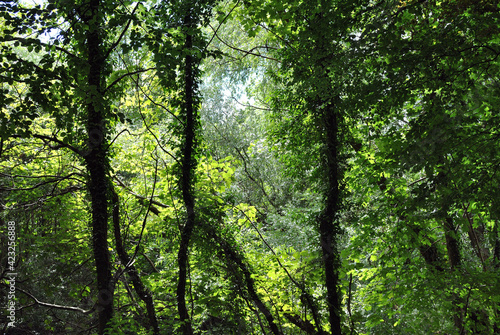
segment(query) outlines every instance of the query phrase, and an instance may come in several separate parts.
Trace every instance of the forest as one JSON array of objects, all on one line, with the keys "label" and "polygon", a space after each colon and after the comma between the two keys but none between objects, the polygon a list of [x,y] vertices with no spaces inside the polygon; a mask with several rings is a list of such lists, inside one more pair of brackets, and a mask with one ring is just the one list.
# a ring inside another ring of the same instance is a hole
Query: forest
[{"label": "forest", "polygon": [[122,334],[237,335],[500,334],[500,155],[500,1],[487,0],[1,0],[0,7],[0,325],[1,334]]}]

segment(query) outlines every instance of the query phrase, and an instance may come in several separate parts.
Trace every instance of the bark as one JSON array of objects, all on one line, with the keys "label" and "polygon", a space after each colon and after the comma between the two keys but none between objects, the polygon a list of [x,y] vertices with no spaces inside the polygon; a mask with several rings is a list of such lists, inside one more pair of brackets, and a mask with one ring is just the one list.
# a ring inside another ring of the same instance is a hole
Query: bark
[{"label": "bark", "polygon": [[86,45],[88,56],[88,63],[89,69],[87,81],[88,87],[88,102],[86,106],[87,118],[88,151],[84,155],[87,169],[89,173],[89,180],[88,184],[92,205],[92,245],[97,275],[98,297],[97,307],[98,315],[98,333],[102,335],[113,314],[113,292],[110,259],[107,240],[108,228],[108,196],[109,192],[108,165],[105,144],[105,119],[102,92],[103,92],[103,71],[105,60],[101,51],[102,43],[98,16],[100,8],[100,0],[90,0],[88,15],[82,19],[88,24],[88,30],[86,36]]},{"label": "bark", "polygon": [[500,267],[500,246],[499,227],[499,221],[495,219],[495,223],[493,231],[494,246],[494,250],[493,254],[494,258],[495,269],[499,269]]},{"label": "bark", "polygon": [[135,290],[138,296],[145,304],[148,316],[149,323],[149,327],[153,329],[153,335],[159,335],[159,329],[155,311],[153,298],[151,293],[147,287],[143,284],[138,272],[134,265],[129,263],[131,260],[129,256],[126,252],[123,246],[123,242],[121,237],[119,213],[120,213],[119,206],[119,197],[113,190],[113,220],[114,234],[117,253],[123,266],[127,266],[127,273],[131,279]]},{"label": "bark", "polygon": [[456,233],[453,221],[453,218],[447,217],[444,222],[444,226],[446,243],[447,252],[450,266],[452,270],[456,270],[461,264],[461,258],[458,239],[457,241],[456,237]]},{"label": "bark", "polygon": [[[197,122],[197,111],[195,105],[196,73],[196,60],[188,53],[185,58],[184,71],[184,98],[183,107],[185,115],[184,134],[184,141],[182,150],[180,187],[184,204],[187,214],[185,223],[181,230],[181,237],[178,255],[179,278],[177,288],[177,301],[178,311],[181,323],[181,332],[185,335],[192,335],[193,331],[188,311],[186,305],[186,286],[188,270],[188,254],[190,241],[195,224],[195,200],[193,192],[193,188],[194,180],[193,176],[196,165],[196,158],[194,157],[195,145],[195,134]],[[184,50],[192,50],[193,46],[193,36],[187,32],[185,39]],[[188,29],[192,28],[191,16],[188,14],[184,21],[185,25]]]},{"label": "bark", "polygon": [[489,249],[485,245],[485,238],[484,231],[485,233],[484,225],[480,224],[477,228],[474,228],[474,219],[471,212],[470,214],[466,209],[464,215],[466,217],[468,224],[468,233],[469,239],[477,256],[481,262],[484,271],[487,271],[486,265],[486,261],[490,256]]},{"label": "bark", "polygon": [[297,315],[295,314],[288,313],[284,313],[284,315],[289,321],[307,334],[314,335],[327,335],[326,331],[321,330],[317,330],[317,329],[312,323],[307,320],[304,320]]},{"label": "bark", "polygon": [[[430,245],[421,244],[418,248],[420,254],[430,268],[438,272],[444,272],[444,263],[443,258],[441,254],[436,246],[436,242],[431,239],[428,235],[426,238],[430,241]],[[420,228],[414,225],[410,225],[410,229],[418,236],[420,232]],[[419,244],[423,242],[418,241]]]},{"label": "bark", "polygon": [[226,258],[240,270],[243,278],[235,278],[239,281],[242,279],[250,298],[254,303],[257,308],[264,316],[272,333],[275,335],[282,335],[282,333],[279,329],[274,320],[274,318],[271,312],[259,296],[255,288],[255,283],[252,277],[251,272],[246,263],[243,256],[238,253],[232,246],[221,237],[216,234],[213,230],[209,230],[208,234],[219,244],[223,251]]},{"label": "bark", "polygon": [[339,165],[338,142],[338,122],[336,112],[332,103],[325,107],[324,121],[326,137],[325,141],[326,149],[326,167],[327,177],[326,204],[324,209],[318,219],[319,223],[320,240],[323,258],[322,257],[325,274],[325,279],[327,294],[327,305],[329,313],[329,321],[333,335],[341,334],[341,301],[339,289],[339,270],[340,264],[337,246],[337,236],[340,232],[340,228],[337,216],[340,206],[339,172],[338,171]]},{"label": "bark", "polygon": [[[456,231],[454,225],[453,219],[450,217],[446,217],[444,221],[445,238],[449,264],[452,271],[460,269],[461,263],[461,257],[458,240],[456,238]],[[455,326],[459,331],[459,334],[465,334],[464,323],[464,313],[465,315],[464,306],[464,299],[457,295],[458,294],[452,293],[453,299],[452,303],[454,311],[453,318]]]},{"label": "bark", "polygon": [[[496,270],[500,268],[500,239],[498,234],[499,232],[499,221],[495,219],[495,222],[492,233],[493,234],[494,246],[493,257],[494,267]],[[500,309],[497,303],[494,306],[494,312],[496,316],[496,320],[494,321],[493,328],[494,334],[500,334]]]},{"label": "bark", "polygon": [[419,246],[419,251],[421,255],[424,259],[427,265],[428,265],[435,270],[439,271],[437,272],[441,272],[444,270],[442,266],[442,260],[440,255],[435,245],[433,244],[430,246],[423,245]]},{"label": "bark", "polygon": [[[310,22],[307,28],[310,32],[311,47],[318,59],[313,67],[307,67],[308,75],[312,75],[317,83],[313,85],[312,90],[314,94],[309,97],[310,114],[317,114],[322,125],[321,129],[322,145],[324,149],[323,166],[323,171],[325,172],[324,207],[317,220],[319,226],[320,244],[322,252],[322,260],[325,276],[325,284],[327,296],[327,306],[329,317],[329,322],[332,334],[337,335],[342,335],[341,318],[341,296],[339,286],[340,257],[337,248],[337,238],[341,231],[338,216],[341,201],[340,194],[340,177],[341,161],[339,151],[339,117],[336,104],[340,100],[335,94],[331,79],[333,75],[330,67],[331,59],[335,51],[329,42],[331,35],[325,27],[331,27],[332,23],[324,12],[314,13],[314,23]],[[328,1],[320,1],[323,8],[329,8]],[[310,41],[302,41],[307,45]]]}]

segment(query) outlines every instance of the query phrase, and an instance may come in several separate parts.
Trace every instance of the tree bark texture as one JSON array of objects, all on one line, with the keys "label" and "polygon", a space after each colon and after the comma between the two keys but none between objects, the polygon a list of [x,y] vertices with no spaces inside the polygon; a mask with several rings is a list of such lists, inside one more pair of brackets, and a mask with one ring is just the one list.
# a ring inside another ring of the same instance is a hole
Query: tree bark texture
[{"label": "tree bark texture", "polygon": [[108,165],[105,144],[106,131],[103,98],[102,94],[103,90],[103,71],[105,60],[101,51],[102,45],[100,19],[99,20],[100,0],[90,0],[88,12],[83,19],[87,25],[86,44],[88,56],[87,62],[89,67],[87,81],[88,86],[86,111],[87,115],[87,121],[88,150],[84,155],[86,166],[90,176],[88,185],[92,203],[92,245],[97,275],[98,297],[97,307],[98,315],[98,333],[103,334],[113,314],[113,293],[110,258],[107,241],[108,227],[108,196],[109,192]]},{"label": "tree bark texture", "polygon": [[319,217],[319,224],[320,240],[323,258],[323,265],[325,273],[325,280],[327,292],[327,305],[329,313],[329,320],[332,334],[337,335],[341,335],[341,303],[339,287],[339,270],[340,264],[337,246],[337,236],[340,232],[340,228],[337,216],[340,206],[339,170],[338,137],[338,133],[339,127],[336,112],[333,104],[329,103],[324,109],[325,143],[326,157],[327,187],[325,197],[325,206]]},{"label": "tree bark texture", "polygon": [[452,217],[447,217],[444,221],[444,227],[446,243],[447,252],[450,266],[452,270],[457,269],[461,264],[461,258],[458,239],[457,241],[456,236],[456,232],[453,221]]}]

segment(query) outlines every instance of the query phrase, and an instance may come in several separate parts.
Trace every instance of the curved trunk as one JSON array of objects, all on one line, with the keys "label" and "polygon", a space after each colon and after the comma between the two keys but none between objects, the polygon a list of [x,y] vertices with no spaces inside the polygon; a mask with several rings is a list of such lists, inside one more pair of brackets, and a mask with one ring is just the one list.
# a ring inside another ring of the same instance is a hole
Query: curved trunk
[{"label": "curved trunk", "polygon": [[236,278],[243,281],[250,298],[254,303],[258,309],[265,317],[272,334],[277,335],[282,335],[282,334],[275,322],[272,313],[259,296],[255,287],[255,282],[252,276],[252,274],[243,257],[240,253],[214,231],[211,228],[208,233],[220,246],[222,249],[226,258],[234,264],[241,272],[244,278]]},{"label": "curved trunk", "polygon": [[154,307],[154,304],[152,295],[148,288],[142,282],[138,272],[133,264],[129,264],[131,259],[124,249],[121,235],[119,213],[120,215],[119,204],[119,198],[116,192],[112,191],[113,197],[113,220],[114,234],[117,253],[123,266],[128,266],[127,273],[131,279],[135,290],[139,298],[145,303],[149,321],[149,325],[153,330],[154,335],[159,335],[159,328]]}]

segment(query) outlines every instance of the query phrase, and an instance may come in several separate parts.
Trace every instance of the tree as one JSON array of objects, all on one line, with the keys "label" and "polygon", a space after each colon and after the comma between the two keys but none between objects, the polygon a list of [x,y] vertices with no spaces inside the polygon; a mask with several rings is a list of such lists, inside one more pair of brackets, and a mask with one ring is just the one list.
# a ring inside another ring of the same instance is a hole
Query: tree
[{"label": "tree", "polygon": [[[113,300],[114,282],[107,238],[108,234],[109,208],[113,192],[110,176],[109,155],[110,139],[115,113],[111,108],[112,101],[118,94],[117,83],[131,74],[126,74],[110,82],[112,76],[110,56],[122,42],[133,20],[138,18],[134,16],[139,4],[132,9],[126,5],[118,10],[113,2],[102,2],[98,0],[80,4],[49,2],[46,7],[25,8],[17,3],[6,3],[2,14],[7,26],[11,28],[3,37],[6,60],[18,65],[3,69],[8,83],[21,83],[27,86],[27,94],[17,109],[3,114],[2,125],[4,129],[2,140],[10,137],[37,138],[53,144],[55,149],[69,149],[81,159],[87,171],[87,185],[91,203],[92,231],[92,246],[96,271],[98,294],[96,308],[99,317],[98,332],[103,334],[113,315]],[[55,126],[50,136],[38,134],[27,119],[33,119],[42,113],[55,120]],[[41,59],[32,60],[16,53],[10,44],[19,45],[30,51],[42,52]],[[39,36],[54,29],[59,33],[48,42],[43,42]],[[3,101],[10,104],[9,92],[4,90]],[[33,31],[39,38],[31,38],[23,36]],[[61,58],[64,65],[58,65]],[[58,47],[61,39],[63,46]]]},{"label": "tree", "polygon": [[[361,180],[368,181],[380,198],[382,206],[373,204],[369,208],[379,208],[363,227],[368,228],[365,243],[377,236],[379,243],[371,250],[377,265],[385,264],[387,268],[380,276],[387,276],[388,280],[379,280],[365,274],[363,280],[368,279],[375,287],[381,283],[386,291],[396,275],[390,266],[402,266],[408,270],[398,277],[399,281],[412,281],[418,276],[414,273],[423,266],[411,255],[416,248],[429,268],[429,274],[423,277],[429,294],[427,298],[444,311],[435,315],[445,320],[426,324],[425,327],[443,328],[442,323],[455,328],[452,332],[464,333],[468,327],[474,331],[493,331],[495,325],[486,321],[488,312],[473,312],[476,298],[484,304],[486,295],[480,294],[474,298],[473,289],[465,270],[474,272],[474,279],[488,281],[484,262],[486,249],[494,250],[493,243],[484,244],[485,226],[495,227],[492,220],[481,214],[482,222],[470,220],[470,205],[478,202],[475,184],[477,180],[493,182],[481,190],[494,190],[495,178],[487,178],[480,166],[489,166],[473,147],[475,143],[487,143],[492,139],[480,135],[480,124],[493,124],[487,113],[478,112],[490,104],[486,94],[480,103],[473,92],[490,86],[491,76],[496,76],[496,28],[486,29],[483,25],[488,19],[492,28],[498,12],[492,7],[462,2],[442,4],[413,2],[393,6],[372,7],[358,14],[366,19],[362,24],[375,28],[362,33],[358,43],[359,59],[363,59],[365,71],[378,74],[373,83],[369,83],[361,92],[370,96],[372,110],[359,124],[363,136],[373,139],[358,152],[364,174],[359,169],[357,189],[362,190]],[[395,302],[382,299],[402,310],[400,318],[392,318],[396,325],[402,323],[408,329],[423,327],[405,319],[410,309],[431,315],[424,309],[410,303],[426,293],[419,291],[414,297]],[[483,208],[489,208],[488,201],[480,195]],[[491,152],[487,160],[496,161],[496,153]],[[495,304],[491,301],[488,309],[494,314]],[[473,116],[476,112],[482,115],[479,120]],[[384,218],[392,218],[396,224]],[[491,230],[493,241],[496,234]],[[377,221],[385,224],[373,225]]]},{"label": "tree", "polygon": [[[277,53],[281,68],[276,77],[279,81],[279,88],[275,94],[274,103],[274,129],[271,130],[273,138],[282,152],[286,154],[287,160],[292,161],[291,170],[298,175],[308,173],[310,177],[309,181],[315,184],[324,201],[323,208],[317,216],[318,227],[327,295],[326,300],[329,313],[330,332],[341,335],[342,329],[341,316],[342,312],[340,292],[340,261],[338,249],[339,234],[341,234],[340,213],[343,195],[342,176],[345,163],[344,151],[345,141],[349,136],[347,130],[347,116],[350,112],[342,100],[347,78],[338,77],[347,71],[344,65],[346,44],[350,37],[349,32],[350,18],[335,14],[338,7],[348,12],[351,6],[327,1],[320,1],[316,3],[301,3],[297,2],[281,3],[278,12],[281,17],[267,15],[276,9],[272,2],[250,3],[255,19],[271,27],[271,31],[276,35],[281,48]],[[262,19],[266,16],[271,18],[270,22]],[[316,325],[320,330],[322,325]]]}]

